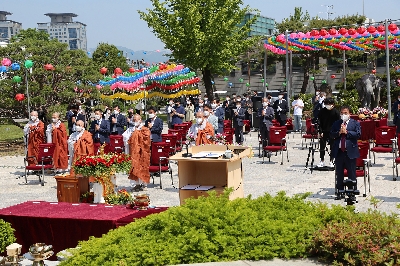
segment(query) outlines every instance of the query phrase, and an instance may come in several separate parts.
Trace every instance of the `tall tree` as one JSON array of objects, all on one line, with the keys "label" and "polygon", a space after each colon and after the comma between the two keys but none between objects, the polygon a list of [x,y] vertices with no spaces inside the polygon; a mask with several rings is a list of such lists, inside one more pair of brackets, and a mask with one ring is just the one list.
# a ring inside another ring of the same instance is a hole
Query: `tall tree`
[{"label": "tall tree", "polygon": [[124,56],[122,51],[118,50],[118,49],[115,45],[104,43],[100,43],[94,52],[92,57],[94,62],[97,66],[104,67],[108,68],[108,74],[112,74],[113,72],[116,68],[120,68],[124,71],[127,71],[129,67],[128,68],[128,63],[126,61],[126,57]]},{"label": "tall tree", "polygon": [[[92,84],[101,78],[97,69],[93,64],[91,59],[87,57],[86,53],[81,50],[68,50],[67,44],[58,42],[56,39],[50,40],[47,33],[38,31],[34,29],[22,30],[6,47],[0,48],[0,58],[8,58],[20,65],[20,70],[14,70],[10,67],[5,74],[4,79],[0,80],[0,91],[2,95],[0,98],[0,112],[2,115],[10,118],[27,116],[27,100],[19,102],[14,99],[15,95],[19,93],[25,93],[28,80],[31,109],[34,110],[40,107],[45,108],[56,106],[70,102],[78,96],[74,89],[76,86],[81,90],[94,88]],[[33,66],[32,71],[26,71],[24,64],[25,60],[29,60],[33,61]],[[48,70],[44,69],[45,64],[50,64],[54,67]],[[16,82],[15,76],[21,77],[21,82]]]},{"label": "tall tree", "polygon": [[[320,29],[324,28],[328,29],[332,27],[339,27],[346,25],[362,24],[365,20],[365,16],[355,15],[350,15],[338,17],[330,20],[317,17],[311,18],[307,11],[304,13],[301,7],[295,7],[294,14],[284,19],[279,23],[276,26],[279,32],[283,33],[287,30],[290,32],[308,31],[312,29]],[[294,57],[294,62],[303,66],[303,82],[301,90],[301,93],[305,93],[307,89],[310,76],[318,73],[318,67],[316,64],[318,57],[340,57],[339,51],[332,54],[325,51],[308,51],[306,52],[299,52],[299,57]],[[354,52],[347,55],[354,58],[359,56],[359,53]],[[314,88],[318,88],[316,82],[314,79]]]},{"label": "tall tree", "polygon": [[245,52],[260,39],[256,37],[248,38],[248,34],[250,31],[250,25],[254,23],[256,16],[243,24],[245,13],[256,12],[247,6],[242,9],[243,1],[239,0],[169,0],[162,1],[158,0],[151,0],[154,9],[147,9],[147,13],[142,11],[138,11],[142,19],[146,21],[148,25],[159,39],[164,42],[166,48],[170,49],[172,52],[171,56],[178,62],[182,63],[191,68],[202,72],[204,85],[207,93],[210,98],[213,96],[212,84],[212,76],[216,74],[221,74],[226,73],[235,67],[235,63],[239,61],[239,56]]}]

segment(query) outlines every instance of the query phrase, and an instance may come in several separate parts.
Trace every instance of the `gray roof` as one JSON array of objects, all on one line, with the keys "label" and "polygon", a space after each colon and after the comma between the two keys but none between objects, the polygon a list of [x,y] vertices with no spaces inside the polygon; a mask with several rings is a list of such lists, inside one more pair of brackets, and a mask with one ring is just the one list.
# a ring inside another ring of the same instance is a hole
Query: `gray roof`
[{"label": "gray roof", "polygon": [[47,14],[43,14],[50,17],[53,16],[66,16],[77,17],[78,15],[74,13],[45,13]]},{"label": "gray roof", "polygon": [[5,11],[0,11],[0,14],[8,15],[12,15],[12,13]]}]

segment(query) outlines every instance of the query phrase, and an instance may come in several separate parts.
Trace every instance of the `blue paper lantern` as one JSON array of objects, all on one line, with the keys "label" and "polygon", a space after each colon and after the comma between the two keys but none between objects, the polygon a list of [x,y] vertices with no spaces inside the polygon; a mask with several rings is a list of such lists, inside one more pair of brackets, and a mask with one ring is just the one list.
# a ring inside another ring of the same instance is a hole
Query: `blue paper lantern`
[{"label": "blue paper lantern", "polygon": [[106,51],[105,56],[108,56],[108,52],[107,53]]},{"label": "blue paper lantern", "polygon": [[119,52],[118,55],[119,56],[122,54]]},{"label": "blue paper lantern", "polygon": [[14,63],[11,65],[11,69],[14,71],[16,71],[20,70],[20,65],[18,63]]},{"label": "blue paper lantern", "polygon": [[131,55],[134,55],[134,52],[131,52]]},{"label": "blue paper lantern", "polygon": [[147,54],[148,53],[144,51],[143,54]]},{"label": "blue paper lantern", "polygon": [[211,81],[211,83],[213,86],[215,82],[213,81]]},{"label": "blue paper lantern", "polygon": [[228,83],[229,87],[232,87],[234,85],[232,84],[234,83],[230,82]]},{"label": "blue paper lantern", "polygon": [[400,73],[400,68],[399,68],[395,71],[398,73]]},{"label": "blue paper lantern", "polygon": [[5,66],[0,66],[0,72],[7,72],[7,67]]},{"label": "blue paper lantern", "polygon": [[88,52],[87,51],[87,55],[90,55],[92,53]]}]

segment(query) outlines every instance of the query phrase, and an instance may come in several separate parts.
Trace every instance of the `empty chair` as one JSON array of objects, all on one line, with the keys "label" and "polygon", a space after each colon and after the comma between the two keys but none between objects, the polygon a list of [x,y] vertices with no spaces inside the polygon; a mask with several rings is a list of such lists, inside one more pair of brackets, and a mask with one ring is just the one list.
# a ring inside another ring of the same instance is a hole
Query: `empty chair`
[{"label": "empty chair", "polygon": [[[29,171],[34,171],[38,175],[40,184],[44,187],[44,170],[50,169],[54,169],[53,162],[53,157],[55,146],[55,144],[51,143],[47,143],[45,144],[39,144],[39,152],[37,158],[33,156],[31,156],[24,158],[25,170],[25,181],[27,184],[27,176],[29,173]],[[28,165],[28,160],[31,160],[29,159],[33,159],[35,163],[35,165]]]},{"label": "empty chair", "polygon": [[383,126],[385,127],[381,127],[375,128],[375,141],[372,148],[369,150],[373,152],[374,160],[374,165],[375,163],[375,153],[392,153],[394,158],[395,154],[394,155],[395,147],[396,127],[395,127]]},{"label": "empty chair", "polygon": [[301,131],[302,138],[301,145],[302,150],[303,148],[303,139],[305,144],[306,142],[306,147],[307,149],[307,145],[306,140],[309,139],[311,140],[311,144],[313,143],[315,139],[318,139],[318,132],[315,125],[312,123],[311,119],[306,119],[306,131],[303,135]]},{"label": "empty chair", "polygon": [[[281,166],[283,163],[283,152],[286,151],[287,156],[287,160],[289,163],[288,150],[286,144],[286,130],[287,132],[286,126],[278,127],[274,127],[274,126],[270,128],[269,135],[269,139],[267,142],[266,146],[263,147],[264,152],[263,153],[263,163],[265,159],[265,152],[271,152],[270,153],[279,151],[281,154]],[[269,160],[270,162],[271,155],[269,155]]]},{"label": "empty chair", "polygon": [[164,142],[159,142],[155,143],[152,143],[151,152],[149,171],[151,175],[153,180],[153,185],[154,183],[154,176],[156,172],[159,176],[160,178],[160,187],[162,190],[162,173],[168,172],[170,175],[172,184],[173,186],[173,180],[172,171],[169,160],[170,150],[170,146],[168,143]]},{"label": "empty chair", "polygon": [[108,145],[108,152],[113,153],[123,153],[125,148],[124,147],[123,136],[121,135],[110,135],[109,138],[110,138],[110,142]]},{"label": "empty chair", "polygon": [[161,135],[162,139],[162,142],[169,144],[170,150],[170,154],[175,154],[177,150],[176,151],[177,141],[177,135],[173,134],[163,134]]}]

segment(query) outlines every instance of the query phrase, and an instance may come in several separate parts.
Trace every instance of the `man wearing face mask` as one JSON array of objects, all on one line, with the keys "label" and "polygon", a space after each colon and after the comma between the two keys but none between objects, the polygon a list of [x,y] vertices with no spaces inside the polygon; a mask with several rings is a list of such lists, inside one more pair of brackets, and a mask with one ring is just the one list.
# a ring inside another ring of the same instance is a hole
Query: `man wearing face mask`
[{"label": "man wearing face mask", "polygon": [[147,190],[147,185],[150,180],[150,175],[149,171],[150,161],[151,134],[151,133],[148,127],[143,126],[140,114],[139,116],[137,113],[134,117],[134,123],[135,129],[128,141],[129,147],[129,153],[132,159],[132,166],[128,177],[130,181],[133,191],[138,191]]},{"label": "man wearing face mask", "polygon": [[68,124],[68,128],[69,134],[70,136],[74,131],[74,126],[76,121],[77,111],[78,107],[75,105],[70,104],[69,106],[69,110],[66,114],[66,119]]},{"label": "man wearing face mask", "polygon": [[[217,118],[218,122],[218,126],[217,133],[218,133],[222,134],[224,129],[224,122],[225,110],[220,104],[220,99],[216,98],[218,99],[214,100],[214,106],[216,106],[214,113],[214,114]],[[213,105],[212,106],[213,108]]]},{"label": "man wearing face mask", "polygon": [[242,106],[240,97],[237,97],[236,100],[236,107],[237,108],[233,109],[233,126],[235,130],[235,141],[240,145],[242,144],[244,139],[243,136],[243,128],[244,124],[243,120],[245,119],[245,114],[246,110]]},{"label": "man wearing face mask", "polygon": [[172,119],[171,122],[172,128],[174,128],[174,125],[177,124],[182,124],[184,118],[186,113],[184,107],[181,106],[180,101],[179,99],[175,99],[175,104],[174,109],[173,107],[170,115]]},{"label": "man wearing face mask", "polygon": [[72,167],[74,162],[80,157],[94,155],[94,147],[92,134],[85,130],[84,123],[81,119],[76,122],[76,131],[72,134],[70,136],[68,140],[69,160],[68,168],[71,170],[69,174],[74,175],[74,172]]},{"label": "man wearing face mask", "polygon": [[206,93],[204,96],[204,102],[203,100],[204,105],[211,103],[210,102]]},{"label": "man wearing face mask", "polygon": [[102,113],[100,109],[96,109],[95,111],[95,115],[94,120],[91,124],[89,131],[93,135],[93,139],[94,143],[100,143],[101,146],[105,143],[109,143],[110,141],[109,137],[110,131],[110,124],[108,120],[102,119]]},{"label": "man wearing face mask", "polygon": [[213,113],[211,106],[206,104],[204,107],[204,111],[203,113],[206,120],[211,124],[213,128],[215,133],[217,132],[218,128],[218,119]]},{"label": "man wearing face mask", "polygon": [[268,98],[264,98],[263,101],[262,105],[263,105],[258,111],[258,116],[260,120],[260,134],[263,148],[265,146],[266,146],[269,140],[269,131],[270,129],[273,125],[272,121],[274,118],[274,109],[270,106]]},{"label": "man wearing face mask", "polygon": [[[341,119],[334,122],[331,130],[330,135],[334,140],[333,148],[332,152],[335,159],[336,174],[337,180],[337,190],[343,190],[344,188],[343,182],[344,178],[344,169],[347,169],[349,179],[356,181],[356,159],[360,156],[357,142],[361,135],[361,130],[360,123],[350,118],[350,108],[347,106],[341,106]],[[343,198],[343,195],[339,195],[337,199]]]},{"label": "man wearing face mask", "polygon": [[209,123],[205,117],[203,112],[200,111],[196,113],[196,123],[191,126],[188,132],[189,134],[193,134],[196,138],[196,145],[209,144],[213,144],[214,131],[213,126]]},{"label": "man wearing face mask", "polygon": [[333,142],[330,138],[330,133],[332,126],[334,122],[340,119],[340,114],[338,110],[334,108],[334,101],[331,97],[324,100],[324,104],[325,108],[320,111],[318,116],[319,124],[319,130],[321,135],[320,142],[320,162],[317,167],[324,167],[325,165],[324,161],[326,146],[329,142],[330,150],[330,160],[329,167],[334,167],[332,149],[333,151]]},{"label": "man wearing face mask", "polygon": [[193,103],[192,105],[192,101],[188,98],[185,108],[185,112],[186,112],[185,116],[185,120],[186,122],[190,122],[194,120],[194,108],[195,110]]},{"label": "man wearing face mask", "polygon": [[168,128],[173,128],[171,122],[172,121],[172,117],[171,115],[174,104],[173,100],[169,100],[168,105],[166,107],[167,120]]},{"label": "man wearing face mask", "polygon": [[24,134],[25,152],[28,160],[28,165],[35,165],[36,161],[39,151],[39,144],[44,143],[44,123],[38,119],[38,115],[37,111],[32,111],[30,114],[30,120],[25,126],[23,130]]},{"label": "man wearing face mask", "polygon": [[163,122],[160,118],[156,116],[156,108],[152,106],[150,106],[147,111],[148,111],[148,117],[149,117],[145,122],[145,127],[149,128],[151,133],[151,141],[154,142],[161,142],[162,140],[161,134],[163,129]]},{"label": "man wearing face mask", "polygon": [[67,135],[66,128],[59,118],[60,114],[56,112],[52,114],[52,123],[47,126],[46,133],[47,139],[47,143],[51,143],[55,144],[55,147],[53,157],[53,163],[57,173],[64,171],[68,168],[68,154]]},{"label": "man wearing face mask", "polygon": [[233,101],[236,98],[232,98],[233,100],[228,96],[227,95],[225,102],[224,100],[223,105],[225,113],[225,119],[230,120],[232,117],[232,107],[231,109]]},{"label": "man wearing face mask", "polygon": [[120,109],[118,105],[115,105],[113,114],[111,115],[109,119],[110,123],[110,129],[111,135],[122,135],[124,131],[124,128],[126,124],[126,120],[125,116],[120,113]]},{"label": "man wearing face mask", "polygon": [[273,107],[275,114],[275,116],[277,120],[280,124],[280,126],[285,126],[286,124],[287,117],[287,113],[289,109],[287,101],[283,98],[284,96],[284,92],[280,92],[278,96],[278,99],[274,102]]}]

